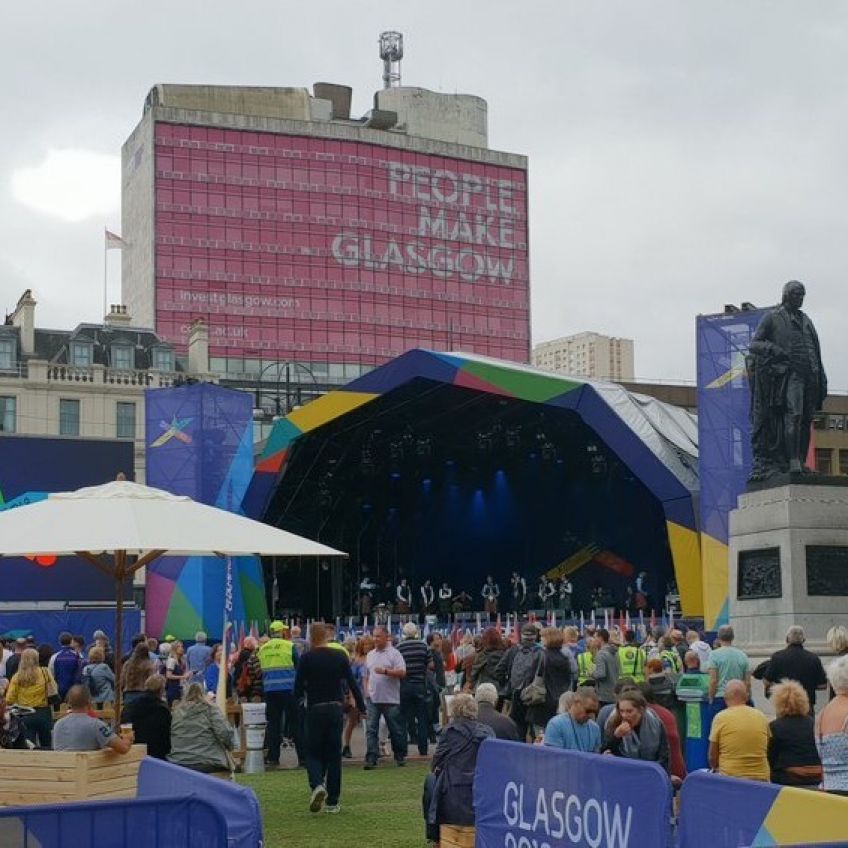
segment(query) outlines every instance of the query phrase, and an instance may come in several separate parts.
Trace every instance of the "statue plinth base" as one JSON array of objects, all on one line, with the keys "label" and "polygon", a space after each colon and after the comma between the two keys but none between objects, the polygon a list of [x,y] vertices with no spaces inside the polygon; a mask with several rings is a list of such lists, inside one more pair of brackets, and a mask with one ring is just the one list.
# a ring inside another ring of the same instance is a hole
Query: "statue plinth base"
[{"label": "statue plinth base", "polygon": [[767,653],[785,646],[786,629],[795,623],[805,628],[809,648],[826,651],[825,634],[835,623],[844,623],[848,609],[848,479],[795,474],[791,483],[746,492],[738,497],[738,507],[729,515],[730,622],[734,628],[738,645],[753,653]]},{"label": "statue plinth base", "polygon": [[772,475],[765,479],[749,481],[746,488],[747,492],[759,491],[793,485],[848,487],[848,476],[839,476],[823,475],[813,472],[785,472]]}]

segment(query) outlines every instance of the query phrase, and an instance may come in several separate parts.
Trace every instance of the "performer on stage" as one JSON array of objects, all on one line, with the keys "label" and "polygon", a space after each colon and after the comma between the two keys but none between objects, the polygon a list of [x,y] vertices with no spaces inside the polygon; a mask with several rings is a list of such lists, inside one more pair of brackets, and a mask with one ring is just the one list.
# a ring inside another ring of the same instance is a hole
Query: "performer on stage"
[{"label": "performer on stage", "polygon": [[643,571],[638,574],[634,586],[634,594],[633,605],[636,611],[645,610],[648,608],[647,573]]},{"label": "performer on stage", "polygon": [[572,606],[573,586],[567,576],[563,576],[560,581],[558,589],[559,599],[559,607],[564,611],[566,615],[570,615],[572,611]]},{"label": "performer on stage", "polygon": [[431,614],[435,608],[435,591],[431,585],[431,581],[428,578],[420,588],[421,602],[421,610],[422,614]]},{"label": "performer on stage", "polygon": [[484,611],[491,615],[497,614],[498,608],[498,600],[500,592],[498,586],[494,581],[492,576],[488,575],[485,583],[481,591],[481,594],[484,600]]},{"label": "performer on stage", "polygon": [[412,606],[412,590],[406,578],[402,578],[399,585],[396,588],[396,612],[399,614],[409,614]]},{"label": "performer on stage", "polygon": [[556,592],[556,588],[553,582],[549,580],[546,575],[543,575],[540,580],[538,591],[539,603],[540,607],[548,611],[553,609],[554,599]]},{"label": "performer on stage", "polygon": [[472,598],[464,591],[453,597],[452,604],[453,613],[460,613],[470,611],[472,604]]},{"label": "performer on stage", "polygon": [[453,591],[446,580],[444,581],[438,591],[439,607],[439,611],[441,615],[449,615],[452,609]]},{"label": "performer on stage", "polygon": [[372,581],[368,575],[366,569],[363,569],[363,578],[359,587],[359,603],[360,615],[364,616],[370,615],[373,607],[373,600],[374,592],[378,585]]},{"label": "performer on stage", "polygon": [[516,572],[514,571],[511,578],[512,600],[512,611],[517,612],[523,612],[526,607],[527,595],[527,587],[526,580]]}]

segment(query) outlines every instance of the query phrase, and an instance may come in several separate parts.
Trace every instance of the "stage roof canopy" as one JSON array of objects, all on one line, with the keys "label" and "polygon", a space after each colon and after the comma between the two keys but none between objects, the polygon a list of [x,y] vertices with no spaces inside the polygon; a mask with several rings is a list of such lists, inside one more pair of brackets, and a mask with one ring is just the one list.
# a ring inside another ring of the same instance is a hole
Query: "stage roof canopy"
[{"label": "stage roof canopy", "polygon": [[[307,483],[314,486],[314,502],[333,500],[333,484],[352,463],[360,469],[378,465],[393,478],[401,477],[401,463],[415,460],[422,469],[438,447],[440,464],[454,462],[447,455],[460,451],[459,433],[469,434],[463,444],[477,474],[489,457],[509,456],[510,451],[523,450],[523,457],[571,468],[584,465],[597,476],[644,487],[661,506],[675,578],[686,615],[701,615],[700,557],[693,500],[698,494],[697,418],[685,410],[627,390],[617,384],[556,374],[519,364],[467,354],[412,350],[341,388],[291,412],[274,426],[259,462],[246,503],[249,512],[281,526],[287,524],[288,508]],[[288,479],[295,456],[302,467]],[[608,509],[615,510],[615,494],[610,487]],[[287,528],[309,534],[307,526]],[[430,472],[420,472],[418,477],[429,481]],[[337,546],[340,540],[320,539]]]}]

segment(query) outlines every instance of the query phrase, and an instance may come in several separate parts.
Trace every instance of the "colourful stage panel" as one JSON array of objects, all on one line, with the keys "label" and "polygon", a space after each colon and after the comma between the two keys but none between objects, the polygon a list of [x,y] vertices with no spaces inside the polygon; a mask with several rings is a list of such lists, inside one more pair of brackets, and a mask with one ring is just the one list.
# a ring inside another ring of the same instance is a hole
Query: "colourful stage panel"
[{"label": "colourful stage panel", "polygon": [[[147,390],[146,398],[147,483],[234,512],[240,512],[253,476],[253,445],[252,398],[248,394],[209,384],[201,384],[170,389]],[[205,630],[213,639],[222,637],[226,560],[214,557],[165,557],[149,566],[146,603],[148,630],[160,636],[167,632],[184,639],[192,639],[198,629]],[[253,557],[233,558],[233,621],[249,626],[252,621],[264,622],[267,617],[260,560]]]}]

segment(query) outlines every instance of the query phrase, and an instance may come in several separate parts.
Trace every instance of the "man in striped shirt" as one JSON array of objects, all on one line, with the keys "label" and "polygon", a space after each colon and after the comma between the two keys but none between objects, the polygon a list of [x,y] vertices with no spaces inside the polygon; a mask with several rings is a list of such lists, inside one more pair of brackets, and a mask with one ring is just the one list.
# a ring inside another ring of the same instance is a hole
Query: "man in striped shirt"
[{"label": "man in striped shirt", "polygon": [[427,703],[427,672],[432,662],[429,648],[424,641],[420,639],[417,625],[408,621],[403,627],[403,637],[397,647],[406,664],[406,675],[401,682],[401,712],[405,726],[405,739],[417,741],[419,753],[423,756],[427,755],[430,730]]}]

